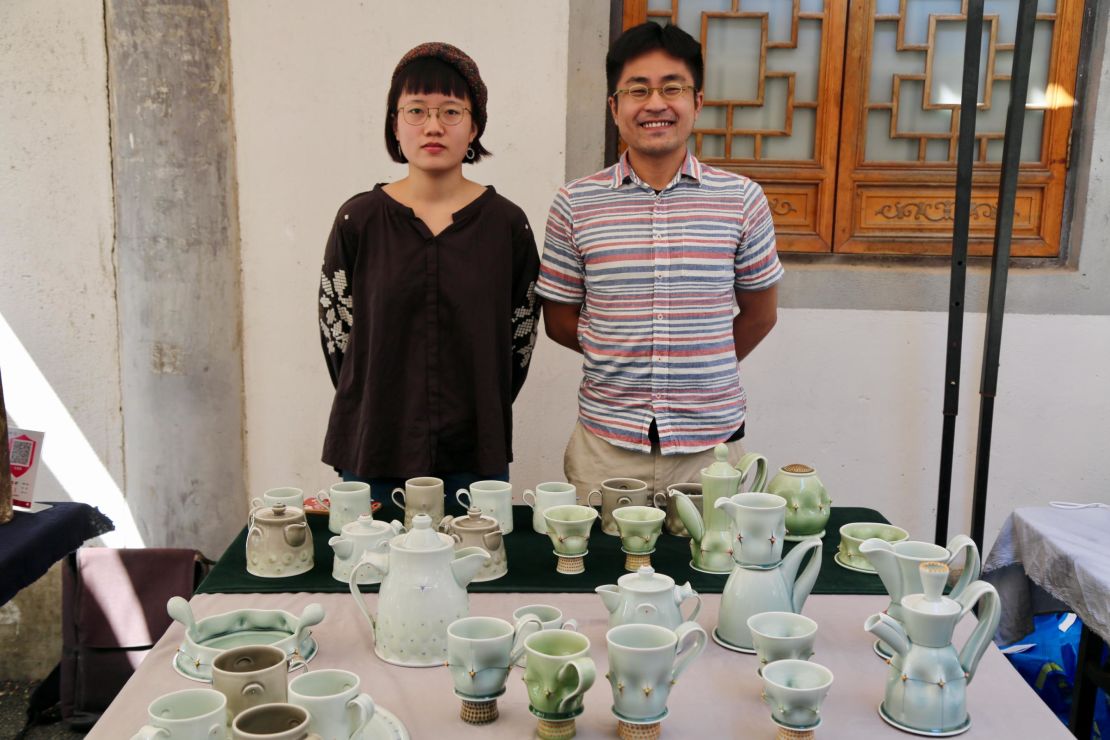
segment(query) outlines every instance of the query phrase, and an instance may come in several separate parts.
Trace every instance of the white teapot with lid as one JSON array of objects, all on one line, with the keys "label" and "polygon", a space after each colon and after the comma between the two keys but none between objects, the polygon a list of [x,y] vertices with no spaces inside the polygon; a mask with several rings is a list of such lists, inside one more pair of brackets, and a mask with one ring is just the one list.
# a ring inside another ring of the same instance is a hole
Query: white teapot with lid
[{"label": "white teapot with lid", "polygon": [[[637,572],[624,575],[618,579],[618,585],[607,584],[595,588],[610,613],[609,626],[614,627],[624,624],[641,623],[658,625],[673,630],[684,622],[695,620],[701,606],[701,597],[688,582],[681,586],[676,586],[673,578],[661,573],[656,573],[651,566],[642,566]],[[681,604],[691,598],[697,600],[689,616],[684,617],[681,612]]]},{"label": "white teapot with lid", "polygon": [[[363,553],[368,550],[384,550],[391,538],[405,531],[403,526],[397,519],[388,523],[374,520],[372,514],[364,514],[354,521],[341,526],[341,534],[330,538],[328,543],[334,551],[333,568],[332,574],[333,578],[345,583],[349,581],[353,567],[358,564]],[[359,585],[368,585],[380,583],[380,575],[372,575],[366,571],[358,580]]]},{"label": "white teapot with lid", "polygon": [[[375,653],[387,662],[402,666],[419,667],[442,665],[447,657],[447,626],[454,621],[469,615],[467,587],[491,555],[478,547],[465,547],[456,551],[454,538],[436,531],[428,514],[414,516],[412,530],[391,538],[385,551],[366,550],[351,572],[349,587],[358,607],[367,619],[375,645]],[[376,617],[368,611],[358,587],[359,571],[369,568],[381,575],[382,581],[377,601],[378,611]]]}]

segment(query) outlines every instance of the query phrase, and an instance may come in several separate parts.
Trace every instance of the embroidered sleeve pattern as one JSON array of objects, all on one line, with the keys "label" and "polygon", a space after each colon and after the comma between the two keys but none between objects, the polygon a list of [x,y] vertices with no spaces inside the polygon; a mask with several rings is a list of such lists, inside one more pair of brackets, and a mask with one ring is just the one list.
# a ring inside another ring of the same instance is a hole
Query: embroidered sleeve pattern
[{"label": "embroidered sleeve pattern", "polygon": [[321,333],[321,346],[333,384],[337,386],[341,366],[347,350],[353,324],[353,302],[348,267],[349,256],[344,247],[343,235],[337,219],[326,246],[320,280],[318,303],[318,320]]},{"label": "embroidered sleeve pattern", "polygon": [[525,223],[514,244],[514,262],[512,312],[511,318],[512,336],[512,396],[514,400],[525,382],[538,332],[540,306],[536,291],[539,262],[533,235],[529,225]]}]

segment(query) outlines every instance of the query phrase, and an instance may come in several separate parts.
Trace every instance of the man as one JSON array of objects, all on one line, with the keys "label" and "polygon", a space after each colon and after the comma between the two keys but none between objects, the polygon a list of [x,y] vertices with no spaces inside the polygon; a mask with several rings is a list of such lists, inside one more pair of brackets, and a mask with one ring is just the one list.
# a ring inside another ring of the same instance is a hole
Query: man
[{"label": "man", "polygon": [[704,165],[687,151],[686,144],[703,103],[703,65],[700,44],[679,28],[648,23],[627,30],[612,46],[606,59],[610,110],[627,150],[617,165],[568,184],[559,191],[550,210],[537,293],[542,296],[546,333],[555,341],[584,355],[578,421],[566,448],[565,477],[583,493],[611,476],[635,477],[647,482],[650,490],[664,490],[670,483],[697,480],[701,469],[713,461],[714,445],[727,441],[731,462],[741,457],[746,403],[737,364],[757,346],[777,322],[776,283],[781,277],[770,210],[760,186],[745,177]]}]

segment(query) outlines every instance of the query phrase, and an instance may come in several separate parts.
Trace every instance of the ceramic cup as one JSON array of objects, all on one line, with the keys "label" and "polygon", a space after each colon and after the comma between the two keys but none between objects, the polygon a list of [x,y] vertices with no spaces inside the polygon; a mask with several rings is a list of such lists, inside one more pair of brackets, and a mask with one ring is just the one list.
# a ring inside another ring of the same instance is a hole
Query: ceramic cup
[{"label": "ceramic cup", "polygon": [[309,731],[310,719],[308,712],[304,708],[286,703],[272,703],[260,705],[246,710],[237,716],[232,726],[232,740],[321,740],[320,735]]},{"label": "ceramic cup", "polygon": [[283,650],[272,645],[248,645],[226,650],[217,655],[212,664],[212,687],[227,697],[227,716],[229,724],[240,712],[256,705],[286,701],[288,673],[287,656]]},{"label": "ceramic cup", "polygon": [[703,512],[702,493],[702,487],[700,483],[678,483],[667,486],[667,494],[665,528],[670,534],[681,537],[691,537],[678,514],[676,501],[673,492],[681,492],[687,496],[699,512]]},{"label": "ceramic cup", "polygon": [[619,532],[615,522],[612,517],[612,512],[617,508],[634,505],[641,506],[648,506],[652,500],[645,482],[637,479],[629,478],[611,478],[602,482],[601,489],[591,490],[587,497],[587,505],[594,506],[594,496],[598,497],[601,509],[602,530],[605,534],[619,536]]},{"label": "ceramic cup", "polygon": [[534,531],[540,534],[547,534],[546,522],[543,517],[543,512],[551,506],[577,504],[576,487],[569,483],[561,482],[546,482],[537,485],[534,491],[530,489],[523,492],[522,497],[524,503],[533,509],[532,523]]},{"label": "ceramic cup", "polygon": [[506,481],[486,480],[470,484],[469,489],[460,489],[456,494],[456,500],[468,511],[472,506],[479,509],[484,515],[489,516],[497,521],[503,534],[510,534],[513,530],[512,501],[512,485]]},{"label": "ceramic cup", "polygon": [[809,661],[788,659],[768,664],[763,670],[763,699],[771,708],[773,721],[780,726],[795,730],[806,730],[816,728],[820,723],[820,707],[828,693],[833,680],[833,674],[825,667]]},{"label": "ceramic cup", "polygon": [[368,483],[354,481],[338,483],[330,487],[326,495],[320,494],[317,498],[329,511],[328,529],[334,534],[340,534],[343,526],[356,520],[363,515],[372,515],[371,508],[371,489]]},{"label": "ceramic cup", "polygon": [[553,544],[556,554],[570,556],[585,555],[588,549],[588,541],[591,529],[598,515],[596,510],[591,507],[573,504],[550,507],[543,512],[547,527],[547,533]]},{"label": "ceramic cup", "polygon": [[131,740],[223,740],[227,737],[226,697],[215,689],[202,688],[178,691],[164,695],[154,700],[148,707],[148,723],[139,729]]},{"label": "ceramic cup", "polygon": [[[572,618],[564,620],[564,616],[561,610],[553,606],[541,604],[533,604],[517,608],[513,613],[513,620],[517,622],[529,615],[534,615],[541,620],[541,630],[555,630],[562,629],[570,631],[578,631],[578,621]],[[525,652],[515,660],[515,664],[522,667],[526,665],[527,653]]]},{"label": "ceramic cup", "polygon": [[643,554],[652,552],[655,548],[656,542],[662,531],[665,515],[664,511],[653,507],[636,505],[623,507],[614,510],[613,517],[619,531],[623,548],[626,553]]},{"label": "ceramic cup", "polygon": [[262,497],[252,499],[251,504],[252,509],[264,507],[271,507],[278,503],[284,504],[288,507],[304,508],[304,498],[302,489],[293,487],[279,487],[266,490]]},{"label": "ceramic cup", "polygon": [[859,548],[863,541],[872,538],[879,538],[891,543],[901,542],[908,539],[908,532],[902,528],[889,524],[862,522],[844,524],[840,529],[840,542],[836,558],[844,565],[861,570],[873,571],[875,570],[866,556],[860,553]]},{"label": "ceramic cup", "polygon": [[733,559],[740,565],[772,566],[782,560],[782,551],[786,532],[785,523],[786,501],[779,496],[761,492],[747,492],[734,495],[729,499],[737,505],[742,512],[740,528],[734,523],[730,526],[734,541]]},{"label": "ceramic cup", "polygon": [[444,494],[443,481],[435,477],[417,477],[406,480],[404,489],[397,487],[392,491],[391,498],[394,503],[404,511],[404,519],[403,523],[406,530],[411,530],[413,518],[418,514],[426,514],[431,518],[433,528],[437,526],[444,516]]},{"label": "ceramic cup", "polygon": [[787,659],[808,660],[814,653],[813,649],[818,626],[815,621],[801,614],[775,611],[759,613],[748,618],[747,623],[752,635],[752,642],[760,664],[757,672],[762,675],[763,667],[772,662]]},{"label": "ceramic cup", "polygon": [[658,625],[642,624],[626,624],[609,629],[606,635],[609,663],[608,677],[613,693],[613,711],[622,719],[643,723],[661,720],[667,711],[666,706],[670,691],[678,678],[703,651],[707,642],[706,631],[694,621],[681,623],[674,631]]},{"label": "ceramic cup", "polygon": [[341,669],[323,669],[305,673],[290,681],[288,690],[290,703],[305,709],[310,716],[310,729],[326,740],[347,740],[353,736],[357,738],[374,715],[375,706],[369,694],[359,692],[360,680],[356,674]]},{"label": "ceramic cup", "polygon": [[492,697],[502,694],[511,667],[524,652],[523,640],[529,635],[542,629],[541,619],[533,614],[525,614],[513,624],[499,618],[478,616],[459,619],[448,625],[447,636],[448,664],[456,691],[459,695],[476,698]]},{"label": "ceramic cup", "polygon": [[557,630],[545,630],[529,635],[525,640],[525,651],[527,658],[524,680],[528,693],[530,709],[541,718],[555,720],[572,718],[582,712],[583,695],[593,685],[595,678],[595,666],[589,655],[590,643],[587,637],[579,633],[561,629]]}]

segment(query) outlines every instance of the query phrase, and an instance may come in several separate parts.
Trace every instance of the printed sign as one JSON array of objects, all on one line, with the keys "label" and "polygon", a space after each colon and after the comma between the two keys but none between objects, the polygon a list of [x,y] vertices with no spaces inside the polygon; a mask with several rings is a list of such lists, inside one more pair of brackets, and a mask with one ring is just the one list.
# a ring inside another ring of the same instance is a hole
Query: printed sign
[{"label": "printed sign", "polygon": [[40,432],[9,427],[8,432],[8,441],[10,457],[10,465],[13,487],[12,495],[14,508],[30,508],[33,502],[34,483],[41,456],[44,433]]}]

